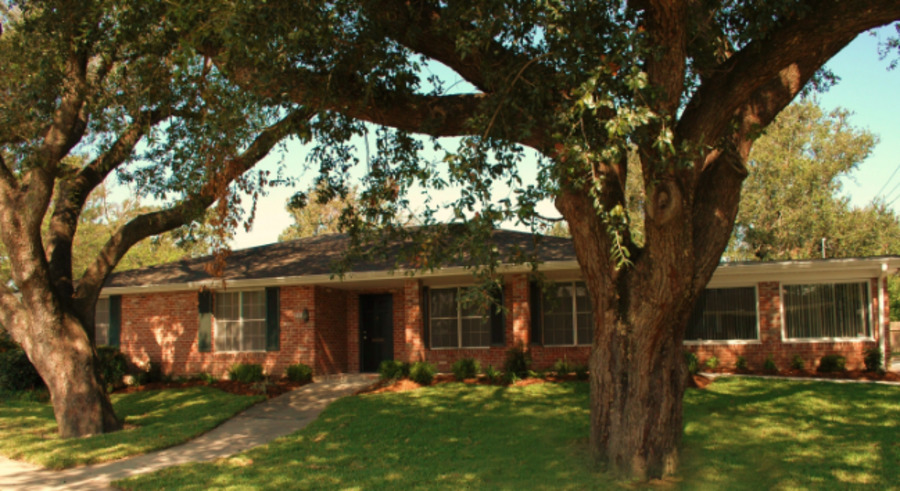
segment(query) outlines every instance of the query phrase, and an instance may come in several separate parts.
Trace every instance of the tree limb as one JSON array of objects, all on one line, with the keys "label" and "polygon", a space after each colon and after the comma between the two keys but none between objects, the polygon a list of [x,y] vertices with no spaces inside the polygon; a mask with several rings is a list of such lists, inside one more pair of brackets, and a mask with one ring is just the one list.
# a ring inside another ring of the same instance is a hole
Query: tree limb
[{"label": "tree limb", "polygon": [[106,279],[121,259],[135,243],[148,237],[166,232],[188,223],[223,195],[231,183],[265,157],[273,147],[289,135],[294,134],[307,123],[314,114],[314,110],[303,108],[295,111],[262,131],[246,150],[225,163],[225,169],[214,174],[204,185],[201,190],[187,197],[179,203],[167,209],[140,215],[131,220],[118,229],[108,241],[80,280],[73,296],[79,311],[84,311],[87,306],[91,306],[99,294]]},{"label": "tree limb", "polygon": [[5,160],[1,154],[0,156],[0,182],[3,182],[8,188],[14,189],[18,187],[18,183],[15,177],[9,168],[6,164]]}]

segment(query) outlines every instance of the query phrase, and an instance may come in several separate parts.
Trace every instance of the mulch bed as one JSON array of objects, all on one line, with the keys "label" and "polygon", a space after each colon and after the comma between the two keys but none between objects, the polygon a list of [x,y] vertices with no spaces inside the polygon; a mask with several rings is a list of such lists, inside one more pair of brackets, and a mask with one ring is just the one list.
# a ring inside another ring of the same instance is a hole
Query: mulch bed
[{"label": "mulch bed", "polygon": [[717,370],[712,373],[751,375],[776,376],[809,378],[822,379],[839,379],[865,381],[877,381],[900,382],[900,373],[894,372],[887,372],[881,373],[858,370],[849,370],[844,372],[824,373],[820,373],[813,370],[784,369],[777,372],[770,372],[758,370]]},{"label": "mulch bed", "polygon": [[308,382],[296,382],[285,379],[270,381],[266,384],[258,383],[244,383],[236,381],[224,380],[209,383],[202,380],[158,382],[137,386],[128,386],[114,391],[114,393],[129,393],[147,390],[152,390],[193,387],[203,385],[213,387],[237,395],[264,395],[269,399],[273,398],[307,384]]}]

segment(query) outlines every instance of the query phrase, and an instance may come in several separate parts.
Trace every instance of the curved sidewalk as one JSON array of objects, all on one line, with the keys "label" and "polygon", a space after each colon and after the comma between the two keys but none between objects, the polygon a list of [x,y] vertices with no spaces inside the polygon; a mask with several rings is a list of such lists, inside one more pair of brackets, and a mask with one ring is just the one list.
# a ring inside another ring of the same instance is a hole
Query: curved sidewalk
[{"label": "curved sidewalk", "polygon": [[256,405],[239,414],[212,430],[181,445],[117,461],[56,471],[42,468],[0,457],[0,490],[94,490],[108,488],[110,482],[127,477],[185,463],[207,461],[228,456],[265,443],[303,428],[317,417],[327,405],[339,398],[352,394],[376,381],[375,376],[370,374],[350,374],[337,376],[331,376]]}]

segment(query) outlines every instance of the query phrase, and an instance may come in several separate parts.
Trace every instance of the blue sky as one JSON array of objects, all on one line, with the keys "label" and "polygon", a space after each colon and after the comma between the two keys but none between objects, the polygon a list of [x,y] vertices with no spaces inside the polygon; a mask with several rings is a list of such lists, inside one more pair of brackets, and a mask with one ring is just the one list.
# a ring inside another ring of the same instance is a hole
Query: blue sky
[{"label": "blue sky", "polygon": [[[889,177],[900,164],[900,72],[900,68],[891,71],[887,69],[891,59],[898,57],[896,53],[884,60],[879,59],[877,45],[896,31],[891,27],[875,30],[875,36],[865,32],[827,64],[841,80],[837,85],[818,97],[821,106],[827,110],[842,107],[854,112],[849,120],[856,127],[865,128],[879,136],[879,142],[872,153],[844,183],[843,191],[855,206],[865,206],[883,189],[882,195],[896,210],[900,210],[900,171],[888,182]],[[240,229],[231,245],[236,249],[275,242],[279,233],[292,222],[284,207],[287,199],[296,189],[276,189],[260,202],[254,226],[249,232]],[[291,151],[286,157],[292,170],[298,170],[305,159],[304,149],[298,145],[290,145]]]}]

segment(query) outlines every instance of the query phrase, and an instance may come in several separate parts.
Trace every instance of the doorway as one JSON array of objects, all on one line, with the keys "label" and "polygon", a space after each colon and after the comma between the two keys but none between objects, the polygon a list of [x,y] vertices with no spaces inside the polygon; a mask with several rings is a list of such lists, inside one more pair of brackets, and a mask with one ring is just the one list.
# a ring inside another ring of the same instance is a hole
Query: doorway
[{"label": "doorway", "polygon": [[362,372],[376,372],[382,361],[393,359],[393,294],[368,294],[359,296],[360,367]]}]

